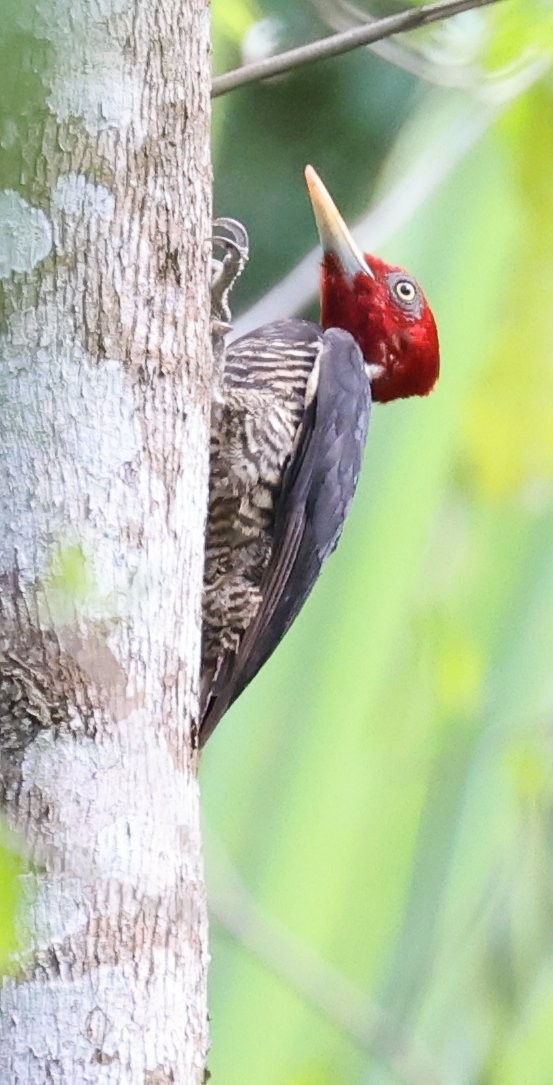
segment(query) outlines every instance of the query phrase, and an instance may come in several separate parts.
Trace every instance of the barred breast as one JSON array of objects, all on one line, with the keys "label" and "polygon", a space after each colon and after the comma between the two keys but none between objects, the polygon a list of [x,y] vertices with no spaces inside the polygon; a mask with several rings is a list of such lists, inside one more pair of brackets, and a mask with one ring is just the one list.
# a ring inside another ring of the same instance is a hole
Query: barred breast
[{"label": "barred breast", "polygon": [[235,652],[243,633],[257,612],[261,600],[260,584],[271,553],[274,519],[284,470],[291,453],[305,405],[307,383],[322,344],[322,331],[316,323],[300,320],[274,322],[238,340],[228,348],[225,363],[222,404],[214,406],[212,424],[209,515],[207,530],[203,609],[203,656],[204,676],[210,684],[219,659],[227,652]]}]

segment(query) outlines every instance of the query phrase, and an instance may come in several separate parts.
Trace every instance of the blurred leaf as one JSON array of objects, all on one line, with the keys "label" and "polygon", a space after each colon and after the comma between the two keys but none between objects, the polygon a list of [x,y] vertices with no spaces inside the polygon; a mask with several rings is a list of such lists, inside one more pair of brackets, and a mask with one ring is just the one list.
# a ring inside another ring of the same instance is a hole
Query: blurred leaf
[{"label": "blurred leaf", "polygon": [[225,0],[225,4],[219,3],[215,4],[213,10],[213,22],[214,32],[225,36],[239,44],[250,25],[260,16],[260,10],[256,0]]},{"label": "blurred leaf", "polygon": [[552,780],[551,765],[545,760],[543,747],[535,741],[516,739],[508,748],[505,763],[506,768],[512,780],[514,791],[523,802],[538,802],[544,797],[552,798]]},{"label": "blurred leaf", "polygon": [[83,550],[82,546],[76,544],[57,548],[53,556],[51,571],[49,578],[50,591],[74,599],[85,599],[91,590],[91,571]]},{"label": "blurred leaf", "polygon": [[494,1080],[500,1081],[502,1085],[521,1085],[522,1081],[535,1085],[550,1085],[553,1062],[551,1047],[551,1037],[553,1029],[553,971],[550,966],[538,979],[522,1018],[517,1023],[506,1043],[506,1048],[499,1058],[499,1066]]},{"label": "blurred leaf", "polygon": [[55,614],[57,622],[71,626],[80,616],[90,615],[91,611],[113,614],[115,607],[114,601],[101,596],[96,580],[93,565],[79,543],[57,543],[52,548],[50,558],[50,567],[44,581],[44,594],[41,604],[46,622],[51,621],[51,616]]},{"label": "blurred leaf", "polygon": [[490,34],[487,55],[488,64],[493,68],[505,66],[519,60],[521,56],[543,52],[553,56],[553,12],[549,0],[509,0],[509,2],[495,5],[490,10]]},{"label": "blurred leaf", "polygon": [[550,299],[553,295],[553,191],[550,162],[543,149],[551,139],[553,124],[553,87],[544,83],[532,91],[513,111],[505,125],[505,135],[515,134],[513,167],[519,177],[517,218],[524,224],[524,236],[514,266],[504,269],[504,277],[509,283],[509,294],[502,312],[497,346],[465,418],[465,430],[476,484],[492,497],[526,493],[542,504],[553,497],[553,430],[550,407],[553,397],[553,368],[550,363],[549,350],[553,328]]},{"label": "blurred leaf", "polygon": [[7,970],[10,956],[15,952],[18,946],[18,940],[16,930],[16,918],[20,897],[20,886],[19,879],[25,870],[25,864],[21,856],[16,849],[15,842],[10,839],[7,833],[0,830],[0,971]]}]

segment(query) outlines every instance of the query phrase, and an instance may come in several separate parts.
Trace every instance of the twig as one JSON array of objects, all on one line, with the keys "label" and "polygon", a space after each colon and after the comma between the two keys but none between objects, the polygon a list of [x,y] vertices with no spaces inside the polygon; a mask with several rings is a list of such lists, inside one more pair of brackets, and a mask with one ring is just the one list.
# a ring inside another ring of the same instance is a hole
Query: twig
[{"label": "twig", "polygon": [[[424,47],[414,45],[408,40],[391,39],[368,44],[367,48],[376,55],[422,80],[431,84],[450,88],[477,89],[482,83],[485,74],[481,66],[473,63],[453,64],[434,59],[426,54]],[[320,17],[334,33],[342,32],[347,29],[374,24],[376,17],[345,0],[312,0]]]},{"label": "twig", "polygon": [[[545,54],[541,55],[532,47],[525,47],[515,62],[509,61],[501,68],[488,71],[479,63],[449,63],[438,60],[427,53],[428,45],[395,39],[370,43],[366,46],[373,53],[422,80],[433,85],[474,91],[482,100],[499,103],[517,97],[516,81],[526,81],[529,86],[534,82],[537,66],[545,71],[548,65],[548,58]],[[376,18],[369,13],[358,8],[347,0],[312,0],[321,18],[335,32],[342,32],[347,29],[374,24]]]},{"label": "twig", "polygon": [[362,26],[352,28],[231,71],[214,78],[212,86],[212,97],[217,97],[248,83],[281,74],[297,67],[345,53],[360,46],[369,44],[398,33],[419,28],[468,10],[504,1],[502,0],[443,0],[437,3],[409,9]]}]

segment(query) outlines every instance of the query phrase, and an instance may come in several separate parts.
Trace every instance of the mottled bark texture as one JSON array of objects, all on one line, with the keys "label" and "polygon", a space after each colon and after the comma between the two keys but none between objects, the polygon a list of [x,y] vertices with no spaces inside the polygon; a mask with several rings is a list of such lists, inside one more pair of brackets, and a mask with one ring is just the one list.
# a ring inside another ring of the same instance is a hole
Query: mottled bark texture
[{"label": "mottled bark texture", "polygon": [[204,523],[207,493],[210,378],[208,276],[210,213],[208,0],[4,0],[0,44],[0,796],[4,816],[25,842],[33,862],[25,884],[29,930],[26,949],[0,991],[0,1082],[21,1085],[98,1083],[124,1085],[195,1085],[203,1080],[206,1045],[206,915],[202,872],[194,734],[197,712]]}]

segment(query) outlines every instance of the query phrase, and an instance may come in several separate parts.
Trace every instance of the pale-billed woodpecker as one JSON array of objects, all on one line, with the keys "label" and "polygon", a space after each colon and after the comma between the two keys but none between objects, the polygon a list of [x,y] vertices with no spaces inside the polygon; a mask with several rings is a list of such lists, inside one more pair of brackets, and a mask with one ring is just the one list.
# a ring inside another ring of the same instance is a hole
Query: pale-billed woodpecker
[{"label": "pale-billed woodpecker", "polygon": [[[225,351],[221,391],[213,407],[209,507],[203,611],[203,644],[200,740],[203,745],[224,713],[267,660],[301,609],[326,559],[338,542],[356,487],[368,429],[371,403],[430,393],[439,373],[439,348],[435,320],[419,285],[404,271],[360,251],[315,170],[307,166],[306,179],[323,250],[321,273],[321,325],[302,319],[280,320],[262,327],[232,343]],[[226,265],[214,283],[216,324],[224,333],[228,291],[247,260],[247,233],[235,220],[218,220],[234,237],[214,239],[227,247]]]}]

